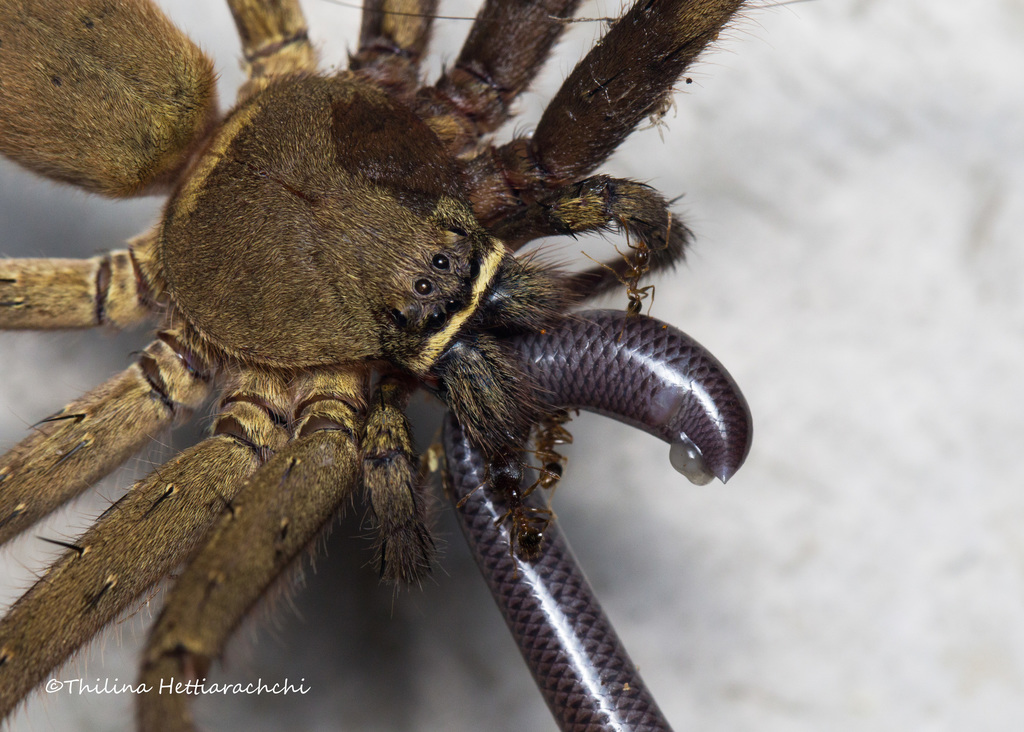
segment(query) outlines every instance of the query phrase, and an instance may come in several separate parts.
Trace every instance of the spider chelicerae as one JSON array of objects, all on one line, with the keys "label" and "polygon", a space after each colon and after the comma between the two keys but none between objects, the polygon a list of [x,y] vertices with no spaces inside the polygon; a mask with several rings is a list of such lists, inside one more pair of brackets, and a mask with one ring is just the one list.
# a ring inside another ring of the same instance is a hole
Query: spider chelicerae
[{"label": "spider chelicerae", "polygon": [[[576,274],[514,252],[537,238],[622,228],[648,252],[651,272],[679,261],[689,234],[660,194],[644,184],[593,173],[639,123],[662,113],[681,74],[742,4],[720,0],[650,0],[630,9],[567,79],[533,132],[498,146],[488,136],[503,126],[579,4],[573,0],[486,3],[458,57],[432,86],[420,84],[420,67],[437,4],[428,0],[373,0],[364,9],[360,40],[346,71],[320,74],[297,0],[228,0],[243,43],[248,78],[230,112],[218,110],[212,63],[147,0],[0,0],[0,152],[37,173],[113,198],[165,192],[170,196],[161,220],[122,249],[86,260],[6,260],[0,263],[0,327],[9,329],[128,327],[150,318],[161,330],[131,367],[42,422],[0,461],[0,542],[8,541],[90,486],[212,397],[219,400],[211,436],[158,467],[108,510],[12,608],[0,624],[0,709],[6,715],[45,675],[184,561],[145,651],[141,681],[157,687],[160,679],[202,677],[242,618],[335,514],[361,489],[373,516],[379,572],[387,581],[418,581],[430,567],[435,545],[424,522],[422,489],[404,410],[413,391],[423,385],[441,397],[474,440],[496,455],[520,448],[543,411],[502,342],[508,335],[548,327],[579,303],[617,287],[635,265],[621,256]],[[140,726],[153,730],[189,723],[184,695],[140,695]]]}]

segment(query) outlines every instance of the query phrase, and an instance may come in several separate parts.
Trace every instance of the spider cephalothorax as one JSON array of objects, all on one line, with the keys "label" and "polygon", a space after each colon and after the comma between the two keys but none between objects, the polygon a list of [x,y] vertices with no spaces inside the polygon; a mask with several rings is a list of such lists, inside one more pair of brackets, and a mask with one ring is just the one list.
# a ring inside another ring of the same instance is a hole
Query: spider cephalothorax
[{"label": "spider cephalothorax", "polygon": [[[184,563],[153,630],[141,681],[157,689],[163,678],[201,676],[239,622],[331,518],[362,488],[375,523],[380,571],[387,580],[418,580],[429,569],[432,553],[405,407],[412,391],[425,386],[447,402],[469,437],[514,476],[523,468],[515,454],[542,413],[543,398],[509,345],[517,334],[539,331],[565,318],[569,307],[626,282],[638,312],[641,275],[678,262],[689,234],[660,194],[640,183],[593,173],[642,120],[663,110],[677,78],[741,6],[741,0],[645,0],[628,11],[576,68],[530,134],[496,146],[486,136],[503,125],[554,44],[579,0],[487,0],[457,60],[433,86],[420,84],[419,62],[428,42],[436,0],[367,0],[359,43],[348,71],[320,74],[297,0],[228,0],[243,44],[249,77],[230,112],[218,112],[212,63],[147,0],[0,0],[0,152],[43,175],[112,197],[165,191],[171,195],[160,220],[125,249],[85,260],[0,260],[0,328],[126,327],[154,317],[161,329],[133,366],[54,415],[0,459],[0,544],[16,535],[111,471],[158,434],[218,394],[213,433],[139,482],[76,541],[0,622],[0,712],[5,714],[55,667],[154,584]],[[632,255],[566,274],[516,250],[539,237],[621,228],[632,238]],[[153,731],[191,724],[182,695],[140,696],[140,726]],[[519,537],[536,550],[543,532],[520,520]]]},{"label": "spider cephalothorax", "polygon": [[[235,109],[171,199],[158,234],[155,280],[164,280],[175,313],[206,342],[232,360],[286,369],[384,360],[420,376],[435,375],[445,398],[482,443],[503,446],[526,433],[533,418],[529,390],[486,329],[513,331],[539,327],[562,311],[568,298],[558,272],[520,261],[478,223],[464,193],[459,165],[431,129],[407,107],[349,72],[327,77],[298,74],[281,79]],[[473,389],[450,386],[470,379]]]}]

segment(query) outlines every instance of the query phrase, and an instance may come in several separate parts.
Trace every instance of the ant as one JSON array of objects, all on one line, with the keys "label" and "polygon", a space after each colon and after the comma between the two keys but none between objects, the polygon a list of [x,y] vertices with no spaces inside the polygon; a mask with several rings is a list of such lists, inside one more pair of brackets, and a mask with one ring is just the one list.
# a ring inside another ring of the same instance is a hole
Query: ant
[{"label": "ant", "polygon": [[611,266],[585,254],[588,258],[613,273],[626,288],[628,303],[625,311],[630,318],[642,314],[643,302],[649,295],[652,299],[648,309],[648,315],[653,304],[655,285],[639,287],[640,280],[650,270],[650,257],[652,252],[667,248],[672,226],[672,216],[669,215],[664,239],[665,245],[653,251],[645,240],[639,239],[635,242],[631,240],[625,220],[620,220],[620,227],[625,233],[627,246],[632,255],[623,252],[616,246],[616,250],[625,262],[625,271],[621,272]]},{"label": "ant", "polygon": [[495,520],[495,526],[499,526],[508,520],[510,524],[509,539],[511,555],[527,560],[536,559],[539,555],[543,540],[543,533],[555,516],[551,509],[528,506],[524,504],[525,499],[535,490],[537,483],[523,489],[524,462],[517,456],[501,456],[492,463],[489,477],[492,485],[504,495],[507,509],[501,517]]},{"label": "ant", "polygon": [[560,410],[542,418],[536,428],[533,453],[540,463],[538,469],[538,478],[525,494],[529,496],[537,487],[551,491],[558,483],[563,475],[566,458],[554,449],[560,445],[571,444],[573,440],[572,435],[564,426],[572,417],[564,410]]},{"label": "ant", "polygon": [[537,479],[526,489],[521,488],[521,471],[517,473],[517,481],[506,484],[505,495],[508,508],[498,523],[509,520],[511,524],[511,542],[523,558],[532,559],[538,556],[543,540],[543,533],[555,516],[551,509],[525,506],[522,502],[538,488],[550,491],[557,485],[563,475],[566,458],[555,450],[557,446],[572,443],[572,436],[564,426],[571,419],[567,411],[560,410],[542,418],[537,424],[532,453],[540,462]]},{"label": "ant", "polygon": [[[541,464],[536,469],[539,477],[524,489],[523,482],[526,465],[519,456],[500,456],[490,465],[488,479],[457,503],[460,508],[473,492],[489,484],[505,498],[506,510],[495,522],[495,527],[509,521],[509,548],[512,555],[527,560],[538,558],[543,542],[544,531],[556,516],[551,509],[526,505],[525,501],[538,488],[552,490],[562,477],[566,458],[554,449],[560,445],[572,443],[572,435],[562,426],[571,419],[567,411],[559,410],[544,417],[537,423],[532,452]],[[433,446],[424,456],[421,466],[421,475],[431,472],[437,468],[436,462],[439,457]]]}]

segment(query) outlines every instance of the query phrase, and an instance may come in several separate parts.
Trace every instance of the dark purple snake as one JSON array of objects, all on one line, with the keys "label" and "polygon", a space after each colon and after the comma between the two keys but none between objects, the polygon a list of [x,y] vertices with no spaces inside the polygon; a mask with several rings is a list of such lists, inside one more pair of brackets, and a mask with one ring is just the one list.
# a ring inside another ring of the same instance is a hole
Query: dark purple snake
[{"label": "dark purple snake", "polygon": [[[546,527],[542,554],[531,562],[512,555],[503,499],[480,487],[486,481],[488,466],[484,455],[470,443],[451,414],[446,420],[444,441],[452,502],[477,562],[547,704],[563,732],[652,732],[671,729],[638,673],[589,586],[555,520]],[[749,450],[752,432],[750,412],[737,386],[719,362],[686,334],[649,317],[628,317],[620,311],[590,311],[574,315],[556,329],[519,338],[513,342],[528,373],[551,406],[597,411],[643,429],[672,444],[672,464],[695,482],[707,482],[713,475],[725,481],[740,467]],[[543,508],[545,499],[535,491],[526,504]]]}]

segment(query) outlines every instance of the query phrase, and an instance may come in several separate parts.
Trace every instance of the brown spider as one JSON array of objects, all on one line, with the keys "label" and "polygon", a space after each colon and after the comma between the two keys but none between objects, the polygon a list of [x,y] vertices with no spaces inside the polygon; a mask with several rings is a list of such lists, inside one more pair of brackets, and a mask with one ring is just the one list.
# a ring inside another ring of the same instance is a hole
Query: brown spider
[{"label": "brown spider", "polygon": [[[642,120],[661,111],[681,74],[739,8],[742,0],[645,0],[628,11],[569,76],[532,133],[495,146],[486,137],[503,125],[577,7],[577,0],[487,1],[455,63],[431,86],[420,85],[419,63],[427,45],[437,0],[368,0],[358,46],[347,71],[320,74],[298,0],[227,0],[243,42],[248,78],[226,115],[217,108],[212,63],[147,0],[0,0],[0,152],[41,175],[111,197],[166,192],[170,197],[160,220],[123,249],[85,260],[28,259],[0,260],[0,329],[124,328],[155,317],[161,329],[133,366],[46,419],[0,460],[0,543],[8,541],[105,476],[164,430],[188,417],[213,395],[219,400],[211,436],[153,471],[101,517],[0,620],[0,714],[7,715],[48,673],[183,562],[145,651],[140,682],[157,689],[164,678],[202,678],[240,621],[362,485],[375,523],[379,571],[387,580],[416,581],[429,570],[433,553],[405,410],[411,391],[426,385],[450,407],[473,440],[494,455],[514,454],[543,413],[502,339],[554,323],[577,303],[615,287],[630,275],[623,257],[572,275],[513,253],[537,237],[624,228],[647,254],[651,272],[678,262],[690,234],[658,193],[641,183],[592,174]],[[144,730],[187,728],[192,722],[185,694],[140,694],[139,725]]]}]

